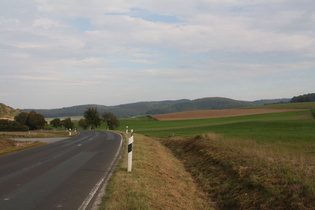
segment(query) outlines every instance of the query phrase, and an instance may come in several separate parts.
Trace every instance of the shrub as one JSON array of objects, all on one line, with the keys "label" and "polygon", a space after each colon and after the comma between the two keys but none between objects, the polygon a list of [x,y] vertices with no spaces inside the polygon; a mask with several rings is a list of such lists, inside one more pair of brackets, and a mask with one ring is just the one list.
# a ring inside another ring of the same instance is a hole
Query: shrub
[{"label": "shrub", "polygon": [[5,120],[1,119],[3,120],[0,120],[0,131],[25,131],[29,130],[27,126],[23,125],[22,125],[19,123],[15,121]]}]

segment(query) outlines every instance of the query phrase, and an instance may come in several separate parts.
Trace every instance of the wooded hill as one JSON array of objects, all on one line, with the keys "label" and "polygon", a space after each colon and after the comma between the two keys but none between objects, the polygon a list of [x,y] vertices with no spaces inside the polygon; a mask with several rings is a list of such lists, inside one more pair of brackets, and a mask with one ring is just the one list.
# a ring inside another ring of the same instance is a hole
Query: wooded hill
[{"label": "wooded hill", "polygon": [[290,103],[303,102],[315,102],[315,93],[308,93],[310,94],[306,94],[298,96],[293,97],[290,101]]},{"label": "wooded hill", "polygon": [[61,109],[25,109],[21,111],[29,111],[33,110],[47,118],[75,116],[82,116],[85,110],[90,107],[96,107],[99,113],[110,112],[114,113],[118,118],[125,118],[137,116],[141,115],[162,114],[167,113],[187,111],[196,110],[210,110],[227,109],[248,107],[262,105],[266,104],[286,102],[291,100],[286,98],[282,99],[265,100],[251,101],[253,102],[245,101],[235,100],[227,98],[217,97],[207,97],[209,98],[204,98],[193,100],[184,99],[180,100],[153,101],[149,102],[140,102],[120,105],[112,106],[97,105],[93,104],[76,106],[60,108]]}]

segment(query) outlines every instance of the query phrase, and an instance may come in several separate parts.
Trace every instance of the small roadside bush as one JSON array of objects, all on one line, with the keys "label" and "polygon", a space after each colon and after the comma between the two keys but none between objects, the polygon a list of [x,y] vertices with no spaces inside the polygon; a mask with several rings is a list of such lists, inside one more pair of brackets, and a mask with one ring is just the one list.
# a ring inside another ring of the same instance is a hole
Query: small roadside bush
[{"label": "small roadside bush", "polygon": [[27,126],[23,125],[22,125],[19,123],[15,121],[6,120],[2,119],[1,121],[0,119],[0,131],[27,131],[30,129]]}]

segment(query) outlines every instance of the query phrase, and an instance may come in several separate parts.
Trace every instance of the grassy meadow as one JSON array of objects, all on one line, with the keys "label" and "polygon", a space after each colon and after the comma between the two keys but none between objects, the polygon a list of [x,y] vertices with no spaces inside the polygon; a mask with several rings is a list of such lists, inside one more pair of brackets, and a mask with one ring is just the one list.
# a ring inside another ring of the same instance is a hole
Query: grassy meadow
[{"label": "grassy meadow", "polygon": [[[126,125],[136,133],[146,136],[146,141],[157,142],[169,148],[178,159],[182,161],[185,168],[191,175],[200,188],[214,203],[215,209],[312,209],[315,205],[315,122],[313,110],[315,103],[303,103],[292,105],[269,105],[278,108],[305,108],[309,110],[243,116],[188,120],[158,121],[150,117],[144,116],[121,120],[120,130],[125,131]],[[208,205],[213,207],[213,202]]]},{"label": "grassy meadow", "polygon": [[298,138],[305,140],[304,136],[310,135],[310,137],[314,137],[315,122],[310,111],[306,110],[304,111],[297,111],[277,113],[252,115],[231,117],[185,120],[163,121],[157,121],[151,118],[144,116],[128,119],[122,119],[119,130],[123,131],[126,127],[133,128],[135,132],[150,136],[160,137],[179,136],[188,137],[210,132],[233,137],[250,138],[255,140],[276,141],[280,140],[284,138],[289,138],[284,140],[288,140]]},{"label": "grassy meadow", "polygon": [[[138,134],[135,135],[136,143],[133,148],[133,157],[132,172],[127,172],[127,140],[125,142],[123,155],[115,171],[106,188],[106,193],[101,204],[100,209],[185,209],[189,210],[194,209],[213,209],[213,203],[207,198],[206,193],[198,189],[198,186],[189,173],[185,169],[182,162],[173,155],[171,151],[164,146],[157,140]],[[129,135],[125,133],[125,139],[128,139]]]}]

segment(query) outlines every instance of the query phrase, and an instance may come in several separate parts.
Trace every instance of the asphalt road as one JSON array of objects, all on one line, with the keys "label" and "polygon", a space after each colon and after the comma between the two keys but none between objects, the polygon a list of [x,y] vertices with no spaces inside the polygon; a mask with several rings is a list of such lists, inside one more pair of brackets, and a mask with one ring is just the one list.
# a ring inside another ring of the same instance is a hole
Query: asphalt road
[{"label": "asphalt road", "polygon": [[102,192],[106,182],[109,177],[114,166],[120,156],[123,143],[123,139],[121,135],[115,133],[102,131],[82,131],[80,135],[53,143],[0,157],[0,210],[36,209],[40,210],[59,209],[90,209],[95,208]]}]

